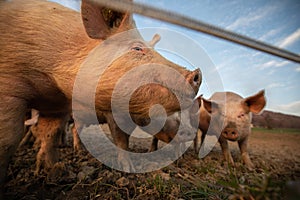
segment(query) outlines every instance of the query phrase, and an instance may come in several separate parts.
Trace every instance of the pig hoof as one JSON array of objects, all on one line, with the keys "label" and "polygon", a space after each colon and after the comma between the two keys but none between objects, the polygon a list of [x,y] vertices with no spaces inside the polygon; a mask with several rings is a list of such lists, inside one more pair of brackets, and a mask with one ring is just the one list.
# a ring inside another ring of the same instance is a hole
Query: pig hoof
[{"label": "pig hoof", "polygon": [[39,168],[38,166],[34,172],[34,176],[36,177],[40,175],[39,174],[41,170],[40,166]]},{"label": "pig hoof", "polygon": [[86,150],[84,146],[81,144],[77,145],[73,145],[75,146],[73,148],[75,153],[79,153]]},{"label": "pig hoof", "polygon": [[246,168],[250,171],[254,171],[254,167],[255,168],[253,164],[254,163],[248,163],[247,165],[246,163]]}]

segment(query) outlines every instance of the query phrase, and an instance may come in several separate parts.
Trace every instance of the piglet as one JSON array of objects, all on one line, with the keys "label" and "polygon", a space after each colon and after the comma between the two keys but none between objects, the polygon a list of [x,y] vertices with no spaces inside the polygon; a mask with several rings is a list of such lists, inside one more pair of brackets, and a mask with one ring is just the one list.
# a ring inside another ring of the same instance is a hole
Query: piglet
[{"label": "piglet", "polygon": [[157,133],[153,137],[151,145],[149,152],[157,151],[158,147],[158,140],[162,141],[166,143],[170,143],[174,139],[175,149],[175,156],[178,157],[182,154],[180,147],[184,147],[181,149],[185,149],[185,142],[193,141],[196,136],[198,128],[199,118],[199,108],[201,104],[201,98],[199,98],[194,100],[192,106],[180,112],[177,112],[172,115],[168,116],[164,125],[162,129]]},{"label": "piglet", "polygon": [[[242,158],[246,166],[251,170],[254,166],[249,156],[247,148],[248,144],[248,139],[251,133],[251,121],[252,113],[256,114],[260,113],[266,104],[266,100],[264,94],[264,90],[263,90],[252,96],[244,98],[237,94],[232,92],[219,92],[215,93],[207,100],[201,97],[202,103],[200,110],[199,121],[199,128],[202,132],[201,141],[201,145],[202,145],[206,135],[215,135],[219,136],[218,140],[220,144],[226,161],[233,165],[234,162],[228,147],[228,141],[237,141],[241,152]],[[195,143],[195,151],[198,153],[200,149],[198,142],[198,134],[194,141]]]}]

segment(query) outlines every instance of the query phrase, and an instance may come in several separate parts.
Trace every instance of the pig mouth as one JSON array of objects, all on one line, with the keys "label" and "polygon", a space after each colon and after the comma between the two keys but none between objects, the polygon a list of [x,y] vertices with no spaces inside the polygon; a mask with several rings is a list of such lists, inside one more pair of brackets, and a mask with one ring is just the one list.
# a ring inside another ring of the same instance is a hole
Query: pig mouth
[{"label": "pig mouth", "polygon": [[239,137],[235,138],[237,139],[225,138],[228,140],[234,142],[239,140]]}]

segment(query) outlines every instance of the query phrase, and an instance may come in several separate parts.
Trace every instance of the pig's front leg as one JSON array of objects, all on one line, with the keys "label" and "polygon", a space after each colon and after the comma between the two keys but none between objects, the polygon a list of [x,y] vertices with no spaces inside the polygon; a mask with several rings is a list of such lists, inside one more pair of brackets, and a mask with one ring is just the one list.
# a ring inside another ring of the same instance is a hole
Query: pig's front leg
[{"label": "pig's front leg", "polygon": [[21,100],[16,98],[2,96],[0,95],[1,100],[0,103],[0,199],[2,199],[3,190],[3,186],[6,176],[6,172],[9,162],[11,158],[15,152],[24,134],[24,122],[26,109],[25,107],[26,103]]},{"label": "pig's front leg", "polygon": [[[198,156],[200,149],[202,145],[203,141],[201,141],[200,140],[200,136],[199,138],[200,134],[198,130],[197,132],[193,142],[195,155],[196,155]],[[202,136],[201,139],[202,140]]]},{"label": "pig's front leg", "polygon": [[234,162],[230,152],[227,139],[226,139],[222,136],[219,137],[219,142],[221,146],[222,150],[225,160],[233,166],[234,166]]},{"label": "pig's front leg", "polygon": [[157,150],[158,148],[158,139],[155,137],[153,137],[152,141],[151,146],[148,152],[152,152]]},{"label": "pig's front leg", "polygon": [[83,125],[81,125],[78,121],[75,125],[75,121],[73,125],[72,126],[72,130],[71,128],[73,139],[73,148],[74,152],[78,152],[85,149],[84,148],[84,147],[79,136],[78,132],[82,132],[81,131],[83,127]]},{"label": "pig's front leg", "polygon": [[205,131],[201,131],[201,138],[200,136],[200,132],[198,131],[197,130],[196,137],[194,139],[194,150],[196,155],[199,156],[199,153],[201,148],[204,149],[205,149],[204,142],[206,136],[206,132]]},{"label": "pig's front leg", "polygon": [[127,151],[128,151],[129,147],[129,139],[130,135],[122,131],[115,122],[111,113],[107,114],[106,115],[107,123],[108,123],[111,133],[113,140],[116,146],[119,148],[117,154],[118,154],[118,158],[117,158],[119,166],[120,167],[121,167],[123,171],[128,172],[135,171],[135,169],[133,165],[129,155]]},{"label": "pig's front leg", "polygon": [[238,141],[239,146],[241,153],[242,159],[245,164],[249,170],[251,170],[255,167],[254,166],[252,162],[248,153],[247,147],[248,145],[248,137],[247,137],[243,139]]},{"label": "pig's front leg", "polygon": [[33,136],[32,134],[31,127],[30,127],[23,138],[19,145],[19,147],[22,147],[26,145],[30,140]]},{"label": "pig's front leg", "polygon": [[56,162],[58,162],[59,158],[59,154],[58,149],[59,143],[61,140],[61,134],[63,130],[62,130],[66,122],[66,117],[67,116],[64,115],[57,117],[54,118],[50,117],[40,117],[37,126],[37,130],[38,134],[37,139],[40,139],[41,143],[40,149],[37,155],[36,168],[35,175],[37,175],[41,170],[43,166],[46,170],[47,170],[51,169]]},{"label": "pig's front leg", "polygon": [[179,158],[181,154],[183,158],[184,156],[184,150],[186,149],[186,145],[185,142],[181,142],[173,144],[175,145],[175,154],[176,158]]}]

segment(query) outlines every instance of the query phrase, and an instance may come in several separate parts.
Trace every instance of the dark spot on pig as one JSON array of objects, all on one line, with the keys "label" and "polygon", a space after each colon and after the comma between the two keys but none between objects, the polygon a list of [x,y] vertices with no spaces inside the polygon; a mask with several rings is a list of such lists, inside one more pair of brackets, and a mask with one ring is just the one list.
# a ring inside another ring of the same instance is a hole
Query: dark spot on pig
[{"label": "dark spot on pig", "polygon": [[198,82],[199,78],[199,75],[198,74],[194,76],[194,82]]}]

